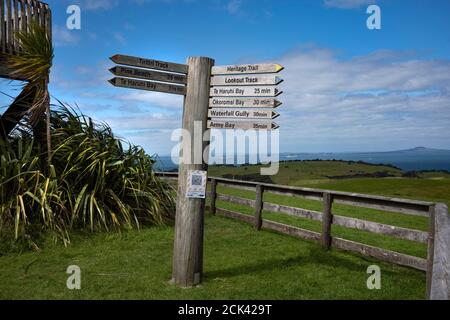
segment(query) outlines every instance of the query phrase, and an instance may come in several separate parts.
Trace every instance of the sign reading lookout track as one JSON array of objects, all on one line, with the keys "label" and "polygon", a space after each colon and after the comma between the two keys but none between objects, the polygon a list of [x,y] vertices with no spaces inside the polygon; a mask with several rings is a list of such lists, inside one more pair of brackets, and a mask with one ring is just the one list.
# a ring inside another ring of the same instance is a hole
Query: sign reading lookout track
[{"label": "sign reading lookout track", "polygon": [[277,124],[271,121],[280,115],[272,109],[274,109],[282,104],[276,97],[283,93],[276,86],[284,81],[276,74],[285,68],[278,64],[248,64],[246,65],[216,66],[212,68],[210,96],[208,117],[210,119],[207,124],[208,128],[221,129],[235,129],[274,130],[280,128]]}]

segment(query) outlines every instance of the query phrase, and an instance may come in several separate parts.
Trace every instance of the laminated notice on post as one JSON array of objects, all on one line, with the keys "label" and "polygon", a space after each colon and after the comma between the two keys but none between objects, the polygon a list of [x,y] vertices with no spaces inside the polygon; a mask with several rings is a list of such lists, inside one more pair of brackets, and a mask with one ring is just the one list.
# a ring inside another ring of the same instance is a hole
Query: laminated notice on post
[{"label": "laminated notice on post", "polygon": [[189,172],[188,170],[187,182],[187,186],[186,197],[189,198],[205,198],[206,194],[207,175],[207,171],[191,170]]}]

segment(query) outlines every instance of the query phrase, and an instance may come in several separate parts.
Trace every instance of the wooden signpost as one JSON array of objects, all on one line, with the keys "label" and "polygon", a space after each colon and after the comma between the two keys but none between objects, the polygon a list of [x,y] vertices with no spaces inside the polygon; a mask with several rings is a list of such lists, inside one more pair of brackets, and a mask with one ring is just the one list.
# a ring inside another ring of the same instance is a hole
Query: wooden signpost
[{"label": "wooden signpost", "polygon": [[[215,67],[214,60],[204,57],[189,57],[186,65],[181,64],[117,54],[109,59],[119,65],[109,69],[116,77],[108,81],[114,86],[126,88],[184,95],[183,129],[190,133],[191,140],[183,139],[181,147],[184,159],[202,159],[191,163],[180,162],[179,166],[175,226],[172,281],[179,286],[188,287],[201,283],[203,268],[203,237],[207,166],[208,158],[204,153],[209,143],[209,128],[224,129],[238,129],[275,130],[279,126],[271,121],[280,115],[272,109],[282,105],[275,97],[282,93],[275,87],[284,80],[271,73],[277,73],[284,68],[277,64],[255,64]],[[200,150],[194,147],[198,145],[202,146]],[[199,125],[201,130],[197,130]]]}]

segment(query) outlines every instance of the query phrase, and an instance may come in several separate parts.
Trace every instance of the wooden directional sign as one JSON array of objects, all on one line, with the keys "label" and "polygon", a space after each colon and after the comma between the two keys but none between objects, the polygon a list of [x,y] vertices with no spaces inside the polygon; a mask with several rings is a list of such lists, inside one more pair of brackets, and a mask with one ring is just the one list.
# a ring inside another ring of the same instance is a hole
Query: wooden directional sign
[{"label": "wooden directional sign", "polygon": [[186,94],[186,86],[180,86],[168,84],[147,81],[130,79],[120,77],[116,77],[108,81],[112,84],[117,87],[136,89],[160,92],[184,95]]},{"label": "wooden directional sign", "polygon": [[244,86],[242,87],[212,87],[210,90],[210,96],[215,97],[215,96],[230,97],[275,97],[282,93],[276,87],[272,86]]},{"label": "wooden directional sign", "polygon": [[208,116],[212,118],[226,118],[249,119],[276,119],[279,115],[278,113],[269,109],[248,109],[226,108],[215,108],[213,109],[209,109]]},{"label": "wooden directional sign", "polygon": [[169,72],[173,72],[187,74],[188,72],[188,67],[187,65],[168,62],[160,61],[158,60],[148,59],[117,54],[109,58],[117,64],[132,66],[150,69],[160,70]]},{"label": "wooden directional sign", "polygon": [[273,73],[277,73],[285,68],[278,64],[248,64],[246,65],[242,65],[220,66],[216,66],[212,68],[212,75],[229,74],[250,74]]},{"label": "wooden directional sign", "polygon": [[154,71],[142,69],[133,68],[120,66],[116,66],[108,70],[112,73],[117,76],[121,76],[125,77],[136,78],[147,80],[152,80],[166,82],[181,84],[186,84],[187,80],[186,75],[177,74]]},{"label": "wooden directional sign", "polygon": [[217,107],[249,107],[270,108],[275,108],[281,105],[282,103],[276,99],[272,98],[228,98],[214,97],[210,98],[209,105],[210,108]]},{"label": "wooden directional sign", "polygon": [[258,130],[275,130],[279,128],[279,127],[276,123],[272,122],[245,121],[222,121],[208,120],[207,127],[211,129],[238,129],[247,130],[251,129]]},{"label": "wooden directional sign", "polygon": [[235,76],[216,76],[212,77],[211,82],[211,86],[228,86],[251,85],[276,85],[282,82],[282,79],[274,75],[242,75],[244,76],[238,75],[239,76],[233,75]]}]

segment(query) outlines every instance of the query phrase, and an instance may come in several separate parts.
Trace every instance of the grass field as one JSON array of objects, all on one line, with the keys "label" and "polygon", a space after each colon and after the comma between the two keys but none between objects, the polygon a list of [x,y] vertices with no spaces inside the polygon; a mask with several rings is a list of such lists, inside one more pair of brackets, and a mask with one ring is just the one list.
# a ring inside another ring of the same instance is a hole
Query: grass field
[{"label": "grass field", "polygon": [[[195,288],[181,289],[170,284],[173,232],[173,227],[148,228],[139,232],[135,231],[119,234],[99,234],[92,236],[76,236],[72,238],[73,243],[68,249],[61,246],[47,246],[40,252],[29,252],[18,255],[0,256],[0,299],[423,299],[425,295],[425,274],[416,270],[390,265],[349,253],[333,250],[327,253],[317,244],[266,231],[257,232],[249,225],[237,221],[207,215],[205,229],[205,272],[203,285]],[[382,290],[368,290],[366,286],[368,265],[378,264],[382,272]],[[66,287],[66,268],[73,264],[81,267],[81,290],[70,291]]]},{"label": "grass field", "polygon": [[[118,234],[77,235],[72,238],[72,245],[66,249],[60,245],[46,244],[40,252],[29,252],[0,256],[0,299],[208,299],[425,299],[425,273],[385,263],[350,253],[334,250],[326,252],[318,244],[267,231],[255,232],[250,225],[237,221],[208,215],[206,219],[205,236],[205,275],[203,284],[199,287],[190,289],[180,289],[168,283],[171,271],[173,227],[152,228]],[[405,178],[402,171],[388,166],[376,166],[358,163],[331,161],[282,163],[279,175],[272,177],[274,183],[434,201],[450,204],[450,176],[446,173],[433,172],[419,173],[418,178]],[[331,235],[419,257],[426,258],[426,245],[361,231],[334,226]],[[332,213],[396,226],[426,231],[428,227],[428,218],[334,204]],[[264,211],[263,218],[315,231],[321,231],[321,222]],[[264,201],[319,211],[323,210],[321,202],[265,193]],[[259,166],[248,166],[248,168],[210,167],[209,176],[235,175],[237,179],[243,175],[259,173]],[[70,291],[64,286],[67,278],[65,271],[70,264],[80,265],[82,272],[82,290]],[[366,288],[367,267],[372,264],[378,264],[382,270],[382,289],[373,291]],[[255,200],[255,192],[219,187],[218,192]],[[217,206],[250,215],[254,214],[254,208],[218,201]],[[385,171],[392,177],[386,178],[348,178],[354,175],[370,175]]]}]

